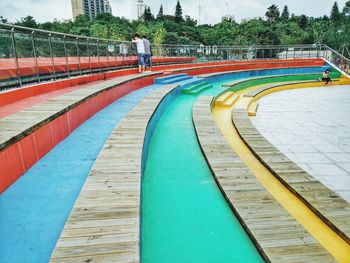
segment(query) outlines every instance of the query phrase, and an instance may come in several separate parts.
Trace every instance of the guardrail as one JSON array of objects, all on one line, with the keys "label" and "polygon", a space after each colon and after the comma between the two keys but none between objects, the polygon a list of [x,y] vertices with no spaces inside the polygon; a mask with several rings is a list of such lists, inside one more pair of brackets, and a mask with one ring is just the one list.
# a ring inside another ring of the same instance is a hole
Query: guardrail
[{"label": "guardrail", "polygon": [[[136,47],[129,42],[121,42],[112,40],[67,34],[23,27],[4,23],[0,23],[0,89],[19,86],[30,83],[65,78],[87,74],[99,73],[124,68],[137,66]],[[210,61],[233,61],[261,59],[284,59],[307,58],[317,58],[322,57],[328,60],[345,71],[349,70],[349,60],[325,45],[321,44],[285,46],[263,46],[259,45],[247,46],[216,46],[194,45],[174,45],[164,44],[162,45],[152,45],[153,57],[154,64],[192,63]]]}]

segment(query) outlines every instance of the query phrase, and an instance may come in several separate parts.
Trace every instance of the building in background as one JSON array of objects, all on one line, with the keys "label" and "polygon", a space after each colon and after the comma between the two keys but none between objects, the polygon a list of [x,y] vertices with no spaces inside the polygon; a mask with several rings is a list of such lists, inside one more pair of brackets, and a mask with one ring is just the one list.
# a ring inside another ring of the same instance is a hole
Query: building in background
[{"label": "building in background", "polygon": [[143,16],[145,12],[146,6],[143,1],[144,0],[138,0],[137,3],[137,15],[138,19],[142,19]]},{"label": "building in background", "polygon": [[110,4],[108,0],[71,0],[72,6],[73,16],[73,20],[74,18],[75,20],[78,15],[86,15],[90,17],[90,19],[95,19],[98,14],[103,13],[108,13],[112,14],[112,9]]},{"label": "building in background", "polygon": [[110,4],[108,0],[103,0],[104,4],[104,12],[107,13],[112,14],[112,9]]},{"label": "building in background", "polygon": [[222,22],[226,21],[230,22],[234,22],[235,20],[235,16],[233,15],[226,15],[222,17],[221,20]]}]

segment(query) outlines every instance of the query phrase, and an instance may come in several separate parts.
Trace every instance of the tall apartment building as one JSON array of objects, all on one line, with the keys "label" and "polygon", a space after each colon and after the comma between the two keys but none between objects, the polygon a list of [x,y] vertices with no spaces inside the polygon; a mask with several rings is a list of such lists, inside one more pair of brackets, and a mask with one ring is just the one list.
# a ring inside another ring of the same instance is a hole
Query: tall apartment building
[{"label": "tall apartment building", "polygon": [[111,15],[112,11],[111,6],[108,0],[71,0],[72,6],[73,15],[73,19],[74,19],[79,15],[83,14],[88,16],[91,18],[89,19],[93,19],[100,13],[110,13]]},{"label": "tall apartment building", "polygon": [[138,3],[137,6],[137,13],[138,19],[141,19],[144,14],[146,6],[143,1],[144,0],[138,0],[137,3]]}]

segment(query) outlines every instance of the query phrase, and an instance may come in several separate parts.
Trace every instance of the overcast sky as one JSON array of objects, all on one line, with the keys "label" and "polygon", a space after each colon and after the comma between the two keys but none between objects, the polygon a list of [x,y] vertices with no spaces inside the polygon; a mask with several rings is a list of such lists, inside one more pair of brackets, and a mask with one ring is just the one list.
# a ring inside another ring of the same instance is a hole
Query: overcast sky
[{"label": "overcast sky", "polygon": [[[334,1],[330,0],[184,0],[180,1],[183,8],[183,15],[189,15],[198,20],[200,15],[200,23],[206,23],[213,24],[219,22],[225,14],[234,15],[238,22],[245,18],[260,17],[264,15],[268,6],[272,4],[278,5],[281,11],[284,5],[288,5],[290,13],[294,13],[297,15],[305,14],[305,15],[317,17],[329,14]],[[51,21],[55,18],[60,19],[72,19],[71,0],[22,0],[18,1],[8,0],[0,0],[0,15],[6,18],[10,21],[15,21],[30,14],[39,22]],[[136,8],[137,0],[110,0],[114,16],[123,16],[130,19],[136,18]],[[152,13],[157,14],[161,3],[164,5],[164,14],[173,14],[177,0],[144,0],[145,3],[151,7]],[[341,11],[347,0],[338,0],[338,4]]]}]

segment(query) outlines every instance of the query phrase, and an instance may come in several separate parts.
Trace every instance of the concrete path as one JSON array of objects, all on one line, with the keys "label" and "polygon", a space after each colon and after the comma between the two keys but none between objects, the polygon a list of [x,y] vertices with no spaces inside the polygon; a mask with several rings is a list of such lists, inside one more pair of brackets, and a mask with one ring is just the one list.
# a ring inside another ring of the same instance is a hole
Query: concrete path
[{"label": "concrete path", "polygon": [[350,203],[350,86],[338,86],[313,89],[302,89],[285,91],[272,94],[262,98],[260,104],[256,117],[252,117],[252,121],[260,132],[272,143],[290,159],[298,164],[309,173],[345,199]]}]

